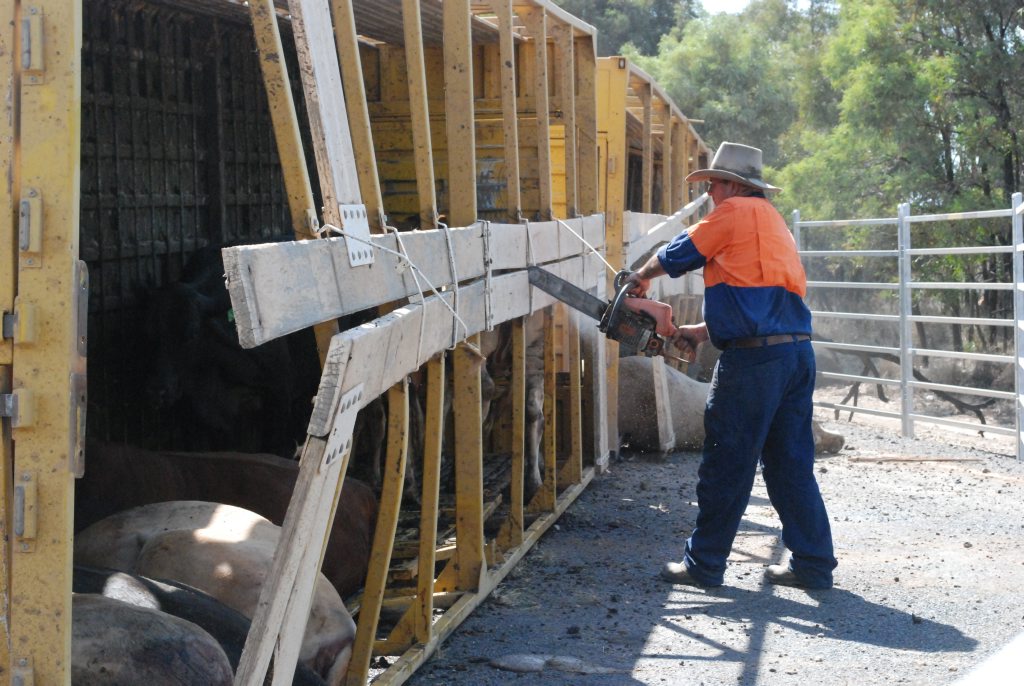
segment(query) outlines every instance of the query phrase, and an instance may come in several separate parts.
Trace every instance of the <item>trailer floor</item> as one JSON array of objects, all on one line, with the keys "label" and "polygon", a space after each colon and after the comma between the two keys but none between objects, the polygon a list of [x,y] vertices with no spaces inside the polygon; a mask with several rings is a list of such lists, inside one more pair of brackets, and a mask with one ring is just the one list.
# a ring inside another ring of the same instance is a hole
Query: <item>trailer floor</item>
[{"label": "trailer floor", "polygon": [[[952,684],[985,668],[984,684],[1019,683],[1024,657],[1004,648],[1024,631],[1024,516],[1024,465],[1012,458],[1013,440],[938,429],[919,430],[917,439],[900,439],[898,427],[858,419],[825,424],[845,435],[847,444],[839,455],[819,457],[816,470],[831,518],[839,563],[834,590],[813,591],[765,586],[763,568],[783,558],[778,519],[769,505],[760,476],[736,541],[723,588],[705,590],[668,584],[656,577],[664,560],[678,560],[696,514],[694,490],[699,455],[679,452],[664,460],[635,455],[614,461],[609,472],[598,477],[494,593],[407,683],[417,686],[522,684],[526,685],[745,684]],[[552,655],[574,660],[544,660]]]}]

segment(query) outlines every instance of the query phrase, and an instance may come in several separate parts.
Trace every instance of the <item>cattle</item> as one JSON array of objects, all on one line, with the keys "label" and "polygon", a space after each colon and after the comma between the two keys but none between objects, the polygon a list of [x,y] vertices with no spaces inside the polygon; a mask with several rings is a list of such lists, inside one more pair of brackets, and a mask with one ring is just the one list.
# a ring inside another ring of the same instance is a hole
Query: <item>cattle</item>
[{"label": "cattle", "polygon": [[[544,318],[543,312],[537,312],[524,318],[526,395],[525,412],[525,451],[524,500],[528,503],[543,484],[542,440],[545,428],[544,403]],[[507,416],[511,409],[511,398],[508,383],[494,383],[499,380],[506,380],[511,376],[512,322],[505,322],[492,331],[480,333],[480,352],[488,360],[485,369],[485,382],[491,389],[485,410],[485,435],[492,429],[496,417]]]},{"label": "cattle", "polygon": [[149,686],[231,686],[233,679],[232,667],[223,649],[211,635],[193,623],[152,608],[140,606],[95,594],[74,594],[72,598],[71,655],[71,682],[77,686],[120,686],[126,684],[145,684]]},{"label": "cattle", "polygon": [[[173,581],[161,581],[108,569],[99,569],[74,565],[72,591],[77,594],[94,594],[133,605],[159,611],[192,623],[212,636],[224,651],[232,669],[237,669],[250,626],[250,621],[240,613],[201,591]],[[301,663],[296,666],[292,686],[324,686],[324,681],[315,673]],[[90,638],[99,638],[107,634],[105,627],[97,627]],[[269,686],[272,680],[273,665],[264,683]],[[75,614],[72,621],[79,621],[79,615]]]},{"label": "cattle", "polygon": [[304,330],[246,350],[240,346],[233,321],[233,312],[223,276],[224,270],[219,247],[208,246],[196,252],[185,267],[181,279],[150,292],[145,298],[144,336],[152,353],[145,374],[145,395],[155,413],[177,415],[175,446],[195,450],[241,450],[291,456],[304,436],[320,376],[319,360],[312,331]]},{"label": "cattle", "polygon": [[[638,451],[657,452],[661,451],[656,408],[652,358],[638,356],[622,357],[619,362],[619,431],[621,439],[629,448]],[[666,365],[664,370],[667,383],[675,441],[674,450],[697,450],[702,447],[705,434],[703,420],[709,384],[695,380]],[[836,453],[842,448],[845,439],[840,435],[825,430],[815,421],[813,427],[816,453]]]},{"label": "cattle", "polygon": [[[255,615],[262,586],[269,572],[280,538],[281,528],[257,514],[234,506],[200,501],[171,501],[132,508],[95,523],[76,536],[74,546],[75,564],[116,569],[148,577],[178,581],[205,592],[251,619]],[[299,659],[332,686],[342,683],[351,653],[356,627],[339,594],[322,574],[318,574]]]},{"label": "cattle", "polygon": [[[173,500],[200,500],[237,506],[257,513],[277,525],[282,525],[299,471],[298,462],[272,455],[229,452],[198,453],[149,451],[129,446],[90,441],[87,445],[84,477],[76,482],[75,507],[75,530],[79,531],[104,518],[131,507]],[[327,544],[322,570],[342,597],[349,597],[363,586],[370,555],[377,510],[377,499],[368,485],[354,478],[346,478]]]}]

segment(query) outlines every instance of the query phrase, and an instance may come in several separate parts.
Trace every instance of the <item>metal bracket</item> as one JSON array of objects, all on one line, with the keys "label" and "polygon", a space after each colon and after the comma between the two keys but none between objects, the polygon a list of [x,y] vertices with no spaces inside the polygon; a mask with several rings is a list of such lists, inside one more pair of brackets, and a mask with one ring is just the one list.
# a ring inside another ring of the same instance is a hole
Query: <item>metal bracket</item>
[{"label": "metal bracket", "polygon": [[34,396],[31,390],[24,388],[14,390],[11,394],[0,394],[0,417],[10,419],[12,428],[31,426],[34,422],[34,411],[35,407]]},{"label": "metal bracket", "polygon": [[75,307],[77,316],[76,323],[76,343],[78,356],[84,359],[87,355],[88,341],[87,335],[88,321],[89,277],[87,263],[81,259],[75,262]]},{"label": "metal bracket", "polygon": [[87,394],[87,377],[85,373],[73,373],[70,378],[69,419],[70,428],[69,465],[70,470],[75,478],[81,478],[84,474],[84,450],[86,434]]},{"label": "metal bracket", "polygon": [[332,427],[327,437],[321,467],[327,467],[350,451],[353,441],[353,433],[356,416],[360,408],[364,384],[359,384],[343,395],[339,400],[337,412],[332,423]]},{"label": "metal bracket", "polygon": [[31,657],[22,657],[15,660],[12,671],[11,680],[12,686],[34,686],[34,671]]},{"label": "metal bracket", "polygon": [[19,231],[18,235],[19,249],[22,254],[21,266],[28,268],[41,268],[41,260],[43,224],[43,209],[41,196],[36,189],[28,189],[25,196],[19,200]]},{"label": "metal bracket", "polygon": [[489,221],[483,219],[482,223],[483,262],[485,270],[484,279],[484,294],[485,298],[484,303],[485,327],[486,331],[493,331],[494,327],[494,311],[492,299],[492,267],[493,261],[490,243],[491,234]]},{"label": "metal bracket", "polygon": [[346,237],[346,244],[350,263],[352,267],[374,264],[374,249],[371,242],[369,225],[365,205],[361,204],[341,205],[340,209],[344,232],[353,238]]},{"label": "metal bracket", "polygon": [[13,339],[15,334],[18,318],[16,312],[3,312],[2,317],[2,339]]},{"label": "metal bracket", "polygon": [[13,528],[15,536],[19,539],[18,549],[23,552],[27,552],[31,549],[28,543],[37,538],[38,488],[38,480],[34,472],[26,471],[20,475],[14,486],[14,497]]},{"label": "metal bracket", "polygon": [[45,69],[45,48],[43,16],[40,7],[30,6],[25,8],[21,23],[21,68],[25,75],[22,83],[29,85],[37,85],[43,82]]}]

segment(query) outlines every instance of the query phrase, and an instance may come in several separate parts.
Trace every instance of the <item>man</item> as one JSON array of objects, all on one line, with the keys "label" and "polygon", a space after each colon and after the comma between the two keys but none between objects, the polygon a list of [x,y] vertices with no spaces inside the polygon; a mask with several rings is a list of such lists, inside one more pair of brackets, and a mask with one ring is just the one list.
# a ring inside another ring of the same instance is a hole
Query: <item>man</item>
[{"label": "man", "polygon": [[672,341],[689,356],[707,339],[722,351],[710,387],[705,414],[705,438],[697,488],[699,510],[695,528],[686,543],[682,562],[667,562],[661,576],[673,582],[704,587],[722,585],[728,556],[750,495],[759,459],[769,497],[781,520],[783,542],[792,553],[790,565],[768,565],[765,576],[770,583],[821,589],[830,588],[835,561],[828,517],[813,472],[812,397],[815,379],[815,360],[810,340],[812,315],[805,304],[806,278],[792,237],[783,219],[766,198],[765,193],[780,190],[762,180],[762,150],[724,141],[709,168],[690,173],[687,182],[707,180],[715,208],[702,221],[684,231],[629,277],[635,294],[645,294],[652,278],[666,274],[675,277],[703,267],[705,285],[704,324],[679,327]]}]

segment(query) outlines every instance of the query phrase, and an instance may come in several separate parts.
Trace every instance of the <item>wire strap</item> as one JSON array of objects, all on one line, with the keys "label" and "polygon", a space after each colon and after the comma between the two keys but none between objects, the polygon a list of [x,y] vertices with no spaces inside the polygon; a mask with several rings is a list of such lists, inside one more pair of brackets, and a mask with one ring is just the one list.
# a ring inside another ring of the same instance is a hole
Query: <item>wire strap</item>
[{"label": "wire strap", "polygon": [[493,331],[494,325],[494,317],[492,297],[492,268],[493,260],[491,252],[490,240],[491,236],[490,223],[488,220],[482,220],[483,258],[485,272],[484,277],[485,330],[489,331]]},{"label": "wire strap", "polygon": [[[451,282],[450,285],[453,291],[453,297],[454,313],[460,312],[459,301],[459,289],[455,258],[452,239],[450,229],[445,223],[438,222],[445,235],[448,253],[448,258]],[[457,345],[459,341],[457,324],[461,323],[464,331],[468,334],[468,329],[465,324],[457,315],[456,320],[453,324],[452,330],[451,345],[449,349],[454,349]]]}]

